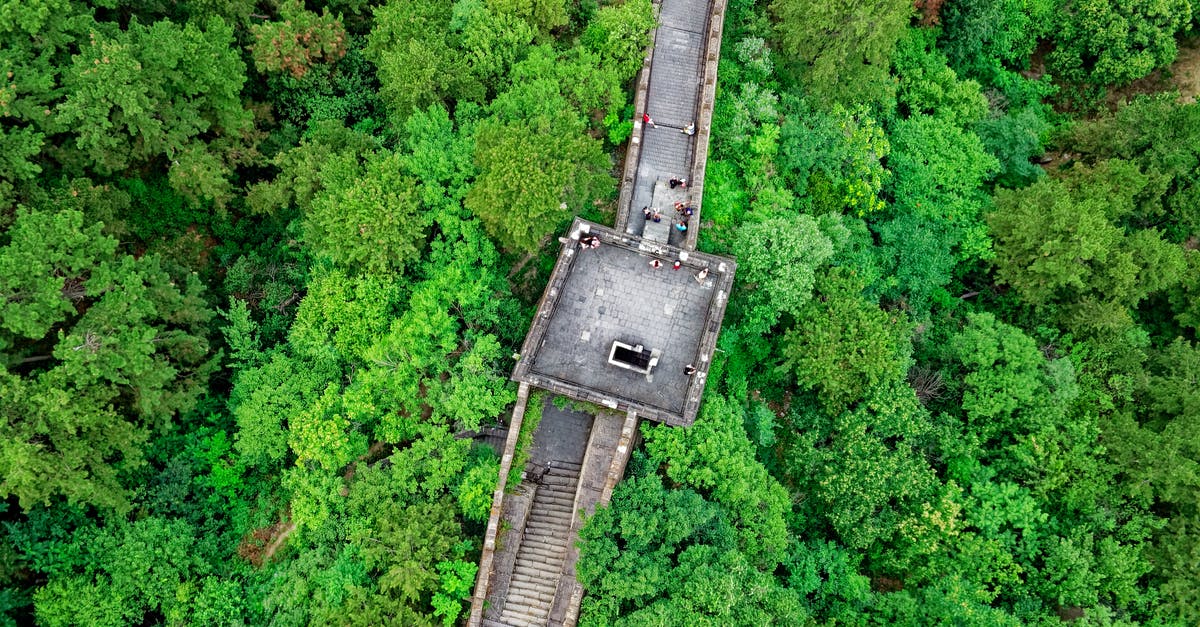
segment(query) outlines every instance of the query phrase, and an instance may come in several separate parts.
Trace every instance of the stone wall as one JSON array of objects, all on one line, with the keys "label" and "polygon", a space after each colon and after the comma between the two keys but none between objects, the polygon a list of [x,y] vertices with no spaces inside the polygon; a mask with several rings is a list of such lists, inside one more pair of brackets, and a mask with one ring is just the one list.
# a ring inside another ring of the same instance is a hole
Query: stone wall
[{"label": "stone wall", "polygon": [[508,435],[501,461],[498,481],[493,497],[493,501],[482,551],[476,585],[472,599],[468,624],[473,627],[480,625],[483,617],[484,606],[494,566],[494,561],[508,475],[512,465],[514,453],[529,396],[529,385],[521,382],[518,391],[517,400],[510,421]]},{"label": "stone wall", "polygon": [[[724,18],[727,0],[711,0],[705,55],[705,61],[699,106],[694,148],[694,157],[690,183],[695,211],[695,222],[699,225],[702,219],[703,191],[714,104]],[[697,243],[699,228],[688,229],[684,248],[695,250]]]},{"label": "stone wall", "polygon": [[[620,187],[615,228],[619,232],[625,232],[628,220],[628,209],[633,197],[633,190],[641,154],[644,126],[641,115],[646,111],[650,78],[652,69],[652,54],[655,46],[658,29],[656,27],[651,36],[651,40],[644,52],[643,65],[638,74],[634,97],[634,113],[633,128],[628,147]],[[658,16],[662,0],[653,0],[654,12]]]}]

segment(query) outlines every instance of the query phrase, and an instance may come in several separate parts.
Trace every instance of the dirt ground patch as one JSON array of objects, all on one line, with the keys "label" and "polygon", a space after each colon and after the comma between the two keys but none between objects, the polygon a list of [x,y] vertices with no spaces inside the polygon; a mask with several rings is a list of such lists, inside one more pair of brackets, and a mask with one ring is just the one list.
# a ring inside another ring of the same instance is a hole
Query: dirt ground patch
[{"label": "dirt ground patch", "polygon": [[238,555],[245,559],[255,566],[260,567],[271,559],[295,529],[294,523],[287,519],[288,514],[282,519],[273,525],[255,530],[241,542],[237,550]]}]

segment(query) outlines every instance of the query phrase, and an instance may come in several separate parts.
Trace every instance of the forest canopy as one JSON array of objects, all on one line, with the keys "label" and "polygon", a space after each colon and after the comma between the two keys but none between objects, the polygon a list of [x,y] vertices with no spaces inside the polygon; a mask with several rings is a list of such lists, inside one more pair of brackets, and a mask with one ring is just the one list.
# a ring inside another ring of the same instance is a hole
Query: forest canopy
[{"label": "forest canopy", "polygon": [[[506,423],[518,393],[509,375],[567,226],[576,215],[611,225],[635,111],[634,88],[658,20],[651,0],[0,0],[0,625],[246,624],[453,625],[464,621],[500,467],[496,451],[468,436]],[[728,0],[698,241],[702,251],[735,257],[740,265],[697,422],[687,429],[646,424],[624,480],[580,532],[581,625],[1051,625],[1200,624],[1200,123],[1196,8],[1186,0]]]}]

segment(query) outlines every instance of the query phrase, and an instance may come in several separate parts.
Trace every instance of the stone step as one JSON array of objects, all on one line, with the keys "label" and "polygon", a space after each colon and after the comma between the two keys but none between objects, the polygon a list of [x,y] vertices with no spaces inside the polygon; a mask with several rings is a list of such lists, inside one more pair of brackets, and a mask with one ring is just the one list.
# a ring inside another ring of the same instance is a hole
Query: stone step
[{"label": "stone step", "polygon": [[527,525],[532,521],[536,521],[543,526],[560,527],[568,527],[575,518],[573,510],[562,508],[540,508],[529,514],[527,521]]},{"label": "stone step", "polygon": [[541,486],[535,494],[534,499],[535,503],[544,502],[566,502],[568,505],[574,501],[577,490],[577,486]]},{"label": "stone step", "polygon": [[544,547],[531,548],[523,553],[526,561],[518,562],[518,566],[528,565],[532,568],[537,568],[543,570],[556,571],[560,570],[565,556],[565,550],[561,549]]},{"label": "stone step", "polygon": [[[539,617],[535,617],[522,611],[504,612],[501,617],[501,623],[506,627],[546,627],[547,623],[545,616]],[[548,611],[544,614],[548,615]]]},{"label": "stone step", "polygon": [[567,496],[573,497],[577,489],[577,484],[573,483],[569,485],[553,483],[543,483],[539,488],[537,494],[560,497]]},{"label": "stone step", "polygon": [[553,517],[563,517],[570,519],[574,517],[574,510],[573,506],[568,506],[561,504],[555,504],[551,505],[547,504],[540,506],[536,506],[530,510],[529,516],[539,515]]},{"label": "stone step", "polygon": [[510,589],[509,594],[510,602],[515,603],[513,609],[514,613],[522,606],[527,609],[529,614],[546,616],[554,601],[553,595],[541,592],[525,591],[515,591]]},{"label": "stone step", "polygon": [[523,542],[543,543],[547,542],[554,545],[565,546],[567,543],[567,537],[569,530],[568,525],[553,525],[541,523],[527,526],[523,535]]},{"label": "stone step", "polygon": [[532,564],[538,564],[543,563],[556,568],[562,563],[567,548],[565,543],[549,542],[546,537],[535,538],[523,543],[516,561],[517,566],[525,563]]},{"label": "stone step", "polygon": [[536,598],[529,598],[518,595],[511,595],[506,603],[501,619],[516,620],[523,620],[536,624],[540,621],[545,626],[545,620],[548,616],[551,604]]},{"label": "stone step", "polygon": [[565,547],[568,543],[566,527],[555,527],[543,526],[532,528],[527,527],[522,539],[522,551],[525,545],[536,545],[543,544],[558,547]]},{"label": "stone step", "polygon": [[566,547],[569,542],[564,531],[552,529],[529,529],[527,528],[522,541],[522,546],[520,550],[524,550],[527,546],[548,545],[556,547]]},{"label": "stone step", "polygon": [[539,509],[528,516],[527,521],[527,525],[532,521],[538,521],[538,525],[556,527],[561,526],[565,528],[571,524],[575,517],[574,511],[570,509],[560,508],[550,509]]},{"label": "stone step", "polygon": [[549,550],[541,550],[539,554],[528,553],[514,565],[514,573],[521,569],[529,576],[533,578],[543,578],[552,579],[557,577],[562,568],[564,556]]},{"label": "stone step", "polygon": [[550,553],[559,553],[565,551],[568,543],[564,541],[560,541],[549,535],[542,534],[533,536],[527,536],[526,540],[522,543],[521,553],[528,551],[539,550]]},{"label": "stone step", "polygon": [[553,466],[552,471],[567,470],[573,470],[577,472],[582,469],[582,464],[578,463],[559,460],[553,460],[552,463]]},{"label": "stone step", "polygon": [[515,604],[513,608],[514,610],[521,606],[527,607],[536,611],[548,610],[553,602],[553,596],[538,591],[528,590],[515,590],[510,588],[508,595],[509,603]]},{"label": "stone step", "polygon": [[551,538],[555,544],[565,544],[570,525],[563,521],[532,521],[527,526],[523,535],[527,538],[532,537]]},{"label": "stone step", "polygon": [[564,511],[569,512],[574,510],[573,494],[571,499],[558,496],[547,497],[543,500],[535,501],[530,509],[530,514],[541,510],[552,511]]},{"label": "stone step", "polygon": [[518,578],[533,583],[541,582],[547,585],[556,585],[557,578],[561,572],[562,560],[558,559],[550,561],[530,560],[515,564],[512,572],[514,580]]},{"label": "stone step", "polygon": [[550,511],[571,512],[574,510],[574,503],[573,499],[557,497],[551,499],[547,498],[546,500],[535,502],[530,513],[542,510]]},{"label": "stone step", "polygon": [[566,493],[549,493],[540,491],[535,497],[532,509],[536,510],[543,507],[550,508],[558,508],[573,509],[574,505],[574,492]]},{"label": "stone step", "polygon": [[577,490],[577,485],[573,484],[569,485],[558,485],[553,484],[549,485],[544,485],[539,489],[538,494],[549,497],[566,498],[573,498]]},{"label": "stone step", "polygon": [[554,598],[554,588],[550,586],[544,585],[540,582],[531,581],[514,578],[510,584],[509,591],[510,597],[515,594],[527,598],[536,598],[548,603],[552,602]]}]

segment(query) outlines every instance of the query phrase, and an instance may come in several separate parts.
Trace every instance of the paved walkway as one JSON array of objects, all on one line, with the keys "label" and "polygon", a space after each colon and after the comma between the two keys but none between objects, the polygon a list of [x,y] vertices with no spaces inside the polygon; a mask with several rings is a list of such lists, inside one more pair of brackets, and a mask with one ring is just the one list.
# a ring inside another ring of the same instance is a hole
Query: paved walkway
[{"label": "paved walkway", "polygon": [[[664,187],[670,178],[691,179],[697,136],[682,132],[688,125],[697,123],[697,113],[704,66],[703,62],[709,4],[708,0],[663,0],[660,10],[660,23],[655,38],[645,113],[649,113],[655,124],[641,129],[641,150],[630,207],[622,209],[628,212],[627,232],[643,236],[643,228],[648,226],[641,213],[642,206],[655,206],[655,184],[661,182]],[[671,245],[679,246],[685,237],[677,230],[671,227],[668,231]],[[665,221],[675,219],[673,204],[660,207]],[[657,233],[646,233],[646,237],[656,238]],[[661,196],[657,202],[669,202]]]},{"label": "paved walkway", "polygon": [[[594,418],[547,406],[534,437],[529,467],[539,478],[527,478],[506,497],[504,479],[518,439],[510,432],[502,459],[501,472],[468,625],[472,627],[531,626],[571,627],[576,623],[583,590],[575,578],[576,540],[584,515],[607,503],[613,488],[621,478],[637,435],[638,413],[631,409],[624,418],[601,411]],[[624,174],[617,228],[644,239],[654,255],[666,254],[658,243],[666,242],[679,249],[663,259],[666,264],[686,253],[700,259],[693,249],[700,215],[692,216],[687,233],[675,229],[675,200],[693,205],[699,210],[716,68],[725,0],[661,0],[648,78],[640,76],[636,99],[645,99],[644,111],[638,111],[629,155],[637,155],[636,171]],[[732,273],[720,259],[712,263],[727,282],[717,298],[715,321],[675,304],[683,290],[714,290],[713,281],[694,282],[691,269],[677,272],[668,267],[651,271],[631,248],[633,262],[608,269],[626,278],[651,274],[672,279],[662,304],[640,293],[629,293],[624,300],[653,308],[636,319],[666,326],[657,336],[671,338],[681,314],[711,330],[711,341],[701,338],[700,351],[705,362],[711,357]],[[652,391],[678,384],[673,396],[683,400],[694,418],[704,375],[694,397],[688,397],[682,365],[668,360],[646,383]],[[605,305],[597,300],[615,288],[598,275],[573,299],[577,306],[593,305],[597,316],[610,315]],[[658,206],[664,218],[661,223],[646,222],[641,212],[644,206]],[[571,337],[586,343],[598,327],[573,329]],[[521,395],[529,393],[523,381],[514,421],[525,411]],[[688,179],[688,186],[672,190],[667,183],[672,178]],[[656,124],[652,127],[642,124],[641,115],[648,112]],[[693,356],[679,352],[670,358],[687,362]],[[580,365],[563,358],[562,367],[578,370]],[[581,309],[570,323],[586,322]],[[500,519],[508,522],[508,530],[500,533]],[[593,259],[600,259],[599,251],[586,251]],[[694,124],[695,135],[683,130]],[[555,290],[553,277],[547,294]]]}]

